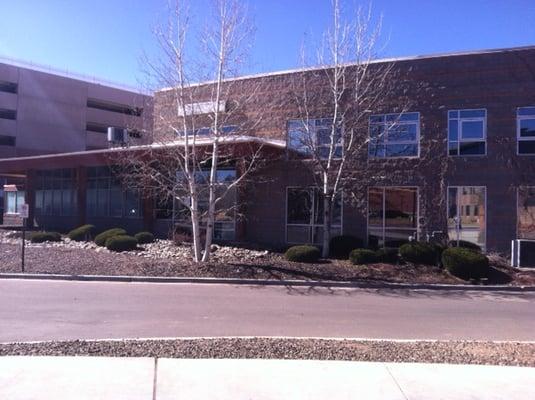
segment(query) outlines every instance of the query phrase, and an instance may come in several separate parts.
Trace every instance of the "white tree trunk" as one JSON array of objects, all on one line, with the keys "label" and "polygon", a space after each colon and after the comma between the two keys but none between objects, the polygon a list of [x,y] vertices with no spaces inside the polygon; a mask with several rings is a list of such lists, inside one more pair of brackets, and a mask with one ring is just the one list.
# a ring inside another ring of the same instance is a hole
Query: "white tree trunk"
[{"label": "white tree trunk", "polygon": [[202,258],[201,247],[201,237],[199,216],[198,207],[198,201],[197,196],[193,196],[191,203],[191,209],[190,214],[191,212],[192,230],[193,242],[194,262],[200,262]]},{"label": "white tree trunk", "polygon": [[332,223],[331,219],[332,215],[332,205],[333,203],[331,194],[324,193],[323,204],[324,209],[323,212],[323,230],[322,253],[322,258],[328,258],[330,251],[331,228]]},{"label": "white tree trunk", "polygon": [[205,262],[209,261],[211,252],[211,247],[213,239],[215,216],[215,207],[216,195],[215,191],[217,186],[217,180],[218,148],[217,136],[214,141],[212,155],[212,165],[210,170],[209,187],[209,196],[207,217],[205,245],[202,261]]}]

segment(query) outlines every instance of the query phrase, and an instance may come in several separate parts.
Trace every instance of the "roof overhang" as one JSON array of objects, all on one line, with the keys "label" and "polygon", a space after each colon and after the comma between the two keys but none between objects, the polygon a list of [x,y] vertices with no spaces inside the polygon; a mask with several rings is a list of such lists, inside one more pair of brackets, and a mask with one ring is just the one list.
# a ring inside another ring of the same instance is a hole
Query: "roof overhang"
[{"label": "roof overhang", "polygon": [[[117,157],[122,153],[133,152],[152,154],[167,150],[175,150],[185,145],[185,140],[175,140],[177,141],[156,143],[144,145],[117,147],[107,149],[31,156],[0,159],[0,175],[6,176],[25,175],[28,170],[86,167],[104,165],[108,165]],[[286,142],[282,140],[268,139],[249,136],[228,136],[218,138],[219,145],[227,147],[245,147],[253,145],[257,148],[264,147],[280,152],[286,150]],[[205,149],[213,145],[215,138],[211,137],[204,137],[202,138],[188,138],[188,144],[190,147],[197,146]]]}]

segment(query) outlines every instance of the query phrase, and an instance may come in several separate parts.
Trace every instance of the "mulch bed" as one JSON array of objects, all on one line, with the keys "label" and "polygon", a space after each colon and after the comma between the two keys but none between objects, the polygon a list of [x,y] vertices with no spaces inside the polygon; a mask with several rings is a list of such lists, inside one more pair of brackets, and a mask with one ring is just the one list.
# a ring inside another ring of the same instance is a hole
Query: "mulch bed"
[{"label": "mulch bed", "polygon": [[258,338],[227,338],[201,339],[144,340],[94,341],[78,341],[0,344],[0,356],[93,356],[138,357],[195,358],[247,358],[280,359],[335,360],[389,362],[406,362],[505,365],[535,367],[535,343],[509,342],[434,341],[418,341],[410,342],[314,339]]},{"label": "mulch bed", "polygon": [[[408,264],[393,265],[389,264],[374,264],[363,266],[355,266],[344,260],[329,260],[321,263],[309,264],[288,262],[279,254],[271,254],[253,261],[198,264],[186,259],[178,261],[159,258],[148,258],[126,253],[99,252],[88,249],[78,249],[55,247],[27,247],[26,252],[26,273],[89,275],[163,276],[168,277],[208,277],[286,280],[290,279],[373,282],[462,284],[466,282],[451,275],[438,267]],[[535,285],[535,271],[520,271],[502,263],[493,267],[488,284],[527,285]],[[20,272],[20,246],[0,242],[0,272]]]}]

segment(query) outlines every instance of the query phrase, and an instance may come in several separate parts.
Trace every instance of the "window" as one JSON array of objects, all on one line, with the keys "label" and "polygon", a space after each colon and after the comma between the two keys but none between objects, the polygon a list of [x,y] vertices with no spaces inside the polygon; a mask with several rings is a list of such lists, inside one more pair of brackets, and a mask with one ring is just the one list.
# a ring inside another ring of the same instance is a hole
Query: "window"
[{"label": "window", "polygon": [[77,214],[77,196],[75,171],[72,169],[58,169],[54,170],[37,171],[35,179],[35,212],[37,216],[73,216]]},{"label": "window", "polygon": [[[287,188],[287,216],[286,239],[286,243],[298,244],[307,243],[322,244],[323,236],[323,202],[321,193],[318,189],[312,188]],[[342,205],[341,196],[338,196],[333,207],[333,211],[331,227],[331,236],[341,235],[342,217]]]},{"label": "window", "polygon": [[124,189],[121,184],[118,178],[114,176],[109,167],[93,167],[87,169],[87,174],[88,178],[87,182],[86,201],[87,215],[94,217],[121,217],[140,218],[142,214],[141,200],[139,193]]},{"label": "window", "polygon": [[[304,155],[311,155],[316,152],[318,158],[327,159],[329,155],[331,139],[332,125],[332,119],[326,118],[320,119],[309,119],[308,121],[298,120],[290,120],[288,123],[288,148],[296,151]],[[334,142],[335,140],[334,157],[339,159],[342,155],[342,127],[338,126],[335,131]]]},{"label": "window", "polygon": [[17,111],[15,110],[6,109],[0,108],[0,118],[4,119],[15,120],[16,120],[17,116]]},{"label": "window", "polygon": [[5,191],[6,201],[6,214],[19,214],[22,206],[25,202],[25,191]]},{"label": "window", "polygon": [[376,115],[370,116],[369,123],[369,156],[374,158],[407,157],[417,157],[419,154],[419,113],[415,112],[410,113],[392,114]]},{"label": "window", "polygon": [[128,105],[110,102],[102,100],[88,98],[87,103],[87,107],[96,109],[118,113],[128,115],[137,116],[141,116],[143,111],[142,108],[135,107]]},{"label": "window", "polygon": [[535,154],[535,107],[521,107],[517,109],[517,150],[519,155],[531,154]]},{"label": "window", "polygon": [[452,110],[448,112],[448,150],[450,156],[486,155],[486,132],[487,126],[485,109],[477,109],[473,110]]},{"label": "window", "polygon": [[5,81],[0,81],[0,92],[4,92],[16,94],[18,90],[18,84],[16,83]]},{"label": "window", "polygon": [[414,187],[371,187],[368,192],[368,241],[371,246],[388,247],[398,247],[404,243],[408,242],[410,237],[416,238],[418,225],[418,189]]},{"label": "window", "polygon": [[485,237],[486,236],[485,221],[486,199],[486,187],[473,186],[448,187],[448,197],[447,201],[448,207],[448,235],[450,240],[457,241],[461,240],[474,243],[485,249],[486,242]]},{"label": "window", "polygon": [[86,125],[86,130],[89,131],[101,133],[107,133],[107,130],[108,126],[103,124],[91,122],[87,122]]},{"label": "window", "polygon": [[[216,197],[221,197],[221,199],[216,205],[216,209],[213,238],[219,240],[235,240],[235,230],[237,195],[236,187],[229,189],[228,186],[236,180],[236,173],[235,169],[228,169],[221,169],[216,171]],[[206,222],[205,217],[208,210],[208,181],[210,170],[198,171],[196,174],[196,179],[199,186],[199,210],[201,214],[201,224]],[[189,211],[183,204],[177,201],[175,204],[175,219],[179,225],[189,230],[191,223]],[[169,219],[172,217],[172,212],[162,212],[163,217],[166,213]],[[172,201],[169,200],[168,207],[173,207]],[[189,202],[189,196],[184,200]],[[180,179],[180,173],[177,178]]]},{"label": "window", "polygon": [[15,146],[16,144],[16,139],[14,136],[0,135],[0,146]]},{"label": "window", "polygon": [[517,237],[520,239],[535,239],[535,187],[522,187],[518,189],[517,200]]}]

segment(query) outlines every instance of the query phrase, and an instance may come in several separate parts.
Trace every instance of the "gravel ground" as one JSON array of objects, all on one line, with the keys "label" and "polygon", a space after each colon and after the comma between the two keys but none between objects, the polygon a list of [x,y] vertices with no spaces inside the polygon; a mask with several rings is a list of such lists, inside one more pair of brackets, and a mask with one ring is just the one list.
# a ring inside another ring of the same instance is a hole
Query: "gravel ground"
[{"label": "gravel ground", "polygon": [[[335,260],[317,264],[290,263],[277,254],[271,254],[256,260],[229,260],[225,262],[195,264],[186,259],[181,260],[143,257],[127,253],[115,253],[85,249],[76,249],[57,247],[33,247],[26,248],[26,273],[59,274],[70,274],[148,276],[206,277],[261,279],[272,279],[276,280],[291,279],[349,281],[369,281],[427,283],[466,283],[436,267],[429,266],[376,264],[356,267],[344,260]],[[20,246],[10,244],[0,243],[0,272],[20,272]]]},{"label": "gravel ground", "polygon": [[219,338],[215,339],[133,340],[107,341],[79,341],[0,344],[0,356],[17,355],[48,356],[96,356],[141,357],[194,358],[245,358],[343,360],[389,362],[409,362],[527,366],[535,367],[535,344],[514,342],[426,341],[402,342],[378,341],[313,339],[249,338]]},{"label": "gravel ground", "polygon": [[[191,250],[188,246],[176,246],[167,240],[159,240],[152,244],[140,246],[136,252],[115,253],[91,243],[71,241],[65,237],[61,243],[28,244],[26,251],[26,272],[32,273],[82,275],[115,275],[138,276],[241,278],[252,279],[268,279],[281,280],[292,279],[367,282],[462,284],[466,282],[455,277],[437,267],[411,264],[407,263],[398,265],[384,264],[375,264],[359,266],[352,265],[346,260],[327,260],[314,264],[287,262],[281,254],[258,250],[224,246],[214,246],[213,261],[209,263],[196,264],[192,262],[189,254]],[[488,283],[493,284],[524,285],[535,285],[535,271],[523,271],[509,267],[506,261],[493,254],[491,259],[494,266]],[[20,272],[20,232],[12,232],[0,230],[0,272]]]}]

